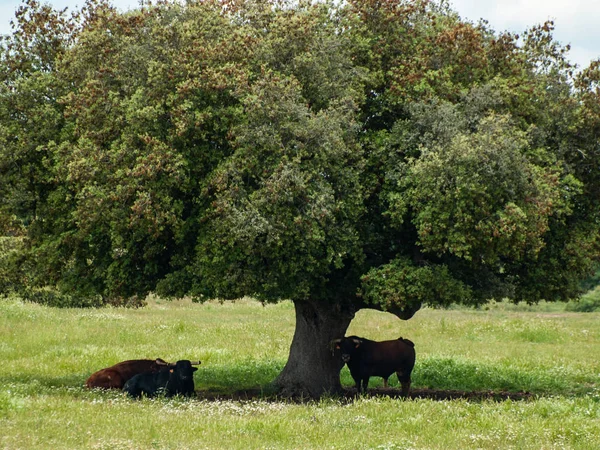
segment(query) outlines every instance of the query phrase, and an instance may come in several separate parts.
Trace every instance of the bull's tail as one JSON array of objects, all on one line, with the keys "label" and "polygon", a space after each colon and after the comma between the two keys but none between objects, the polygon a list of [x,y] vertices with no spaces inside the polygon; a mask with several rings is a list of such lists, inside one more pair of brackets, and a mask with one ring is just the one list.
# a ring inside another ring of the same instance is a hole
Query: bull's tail
[{"label": "bull's tail", "polygon": [[407,344],[414,348],[415,345],[411,340],[400,337],[399,336],[398,340],[402,341]]}]

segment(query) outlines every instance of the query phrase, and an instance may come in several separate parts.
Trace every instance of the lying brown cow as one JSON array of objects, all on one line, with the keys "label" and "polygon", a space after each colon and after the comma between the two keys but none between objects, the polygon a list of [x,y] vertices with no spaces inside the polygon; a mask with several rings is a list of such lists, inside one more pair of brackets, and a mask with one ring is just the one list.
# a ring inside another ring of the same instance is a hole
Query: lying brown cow
[{"label": "lying brown cow", "polygon": [[[149,359],[135,360],[129,360],[118,363],[112,366],[98,371],[92,374],[86,382],[86,387],[91,388],[118,389],[122,389],[127,381],[135,375],[147,372],[154,373],[167,366],[174,366],[174,364],[169,363],[159,358],[153,360]],[[192,362],[196,366],[199,362]]]}]

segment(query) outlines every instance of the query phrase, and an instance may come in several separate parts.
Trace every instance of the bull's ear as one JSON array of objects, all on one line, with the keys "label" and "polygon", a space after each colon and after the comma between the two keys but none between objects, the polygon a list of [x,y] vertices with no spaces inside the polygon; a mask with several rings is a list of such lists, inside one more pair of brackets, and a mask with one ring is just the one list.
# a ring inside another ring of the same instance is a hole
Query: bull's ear
[{"label": "bull's ear", "polygon": [[198,370],[198,368],[196,367],[192,367],[192,372],[194,372]]}]

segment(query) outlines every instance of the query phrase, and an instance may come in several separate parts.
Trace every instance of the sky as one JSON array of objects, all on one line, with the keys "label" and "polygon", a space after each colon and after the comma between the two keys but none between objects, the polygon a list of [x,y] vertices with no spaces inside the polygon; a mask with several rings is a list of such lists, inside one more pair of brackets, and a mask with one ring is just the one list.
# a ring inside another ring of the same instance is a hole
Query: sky
[{"label": "sky", "polygon": [[[591,60],[600,58],[600,0],[450,0],[451,5],[460,15],[464,19],[476,22],[481,18],[488,20],[492,28],[498,31],[510,31],[520,33],[531,26],[542,23],[549,19],[554,20],[555,24],[554,36],[561,44],[571,44],[571,50],[568,57],[570,61],[577,63],[582,68],[587,66]],[[0,0],[0,34],[10,33],[10,20],[14,17],[14,13],[21,0]],[[68,7],[71,11],[74,7],[83,5],[83,0],[42,0],[50,3],[57,9]],[[139,5],[139,0],[112,0],[112,4],[123,11]]]}]

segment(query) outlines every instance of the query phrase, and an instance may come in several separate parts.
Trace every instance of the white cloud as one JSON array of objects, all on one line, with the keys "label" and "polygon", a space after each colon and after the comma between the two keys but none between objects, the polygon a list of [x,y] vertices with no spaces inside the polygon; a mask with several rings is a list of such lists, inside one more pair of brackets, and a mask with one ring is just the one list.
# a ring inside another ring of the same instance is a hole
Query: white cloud
[{"label": "white cloud", "polygon": [[450,0],[453,6],[462,17],[476,22],[482,17],[488,20],[492,28],[498,31],[508,30],[515,32],[521,32],[534,25],[543,23],[547,20],[553,20],[555,24],[554,38],[565,45],[570,44],[572,49],[568,56],[570,60],[577,63],[581,66],[587,66],[592,59],[600,58],[600,1],[579,0]]},{"label": "white cloud", "polygon": [[8,34],[11,30],[10,26],[10,22],[14,17],[15,12],[21,1],[15,0],[0,0],[0,34]]},{"label": "white cloud", "polygon": [[[11,32],[10,21],[14,18],[16,9],[22,4],[21,0],[0,0],[0,34],[7,34]],[[68,7],[69,12],[80,8],[85,2],[85,0],[40,0],[41,3],[48,3],[52,5],[54,9],[59,10]],[[132,8],[136,8],[140,3],[136,0],[114,0],[110,2],[120,10],[127,10]]]}]

